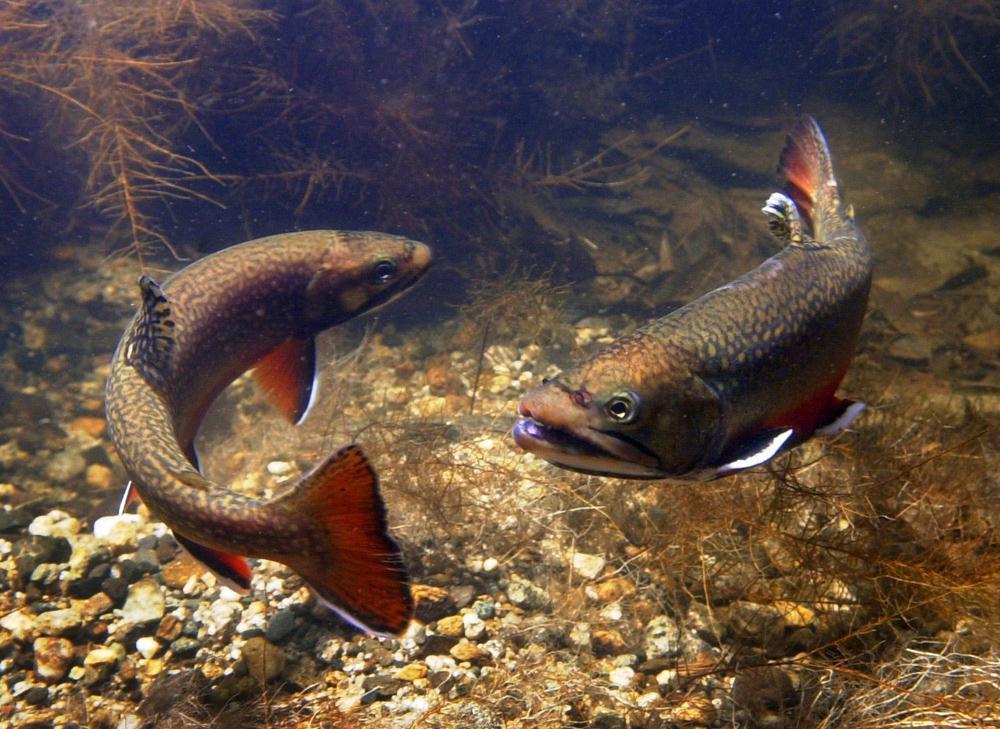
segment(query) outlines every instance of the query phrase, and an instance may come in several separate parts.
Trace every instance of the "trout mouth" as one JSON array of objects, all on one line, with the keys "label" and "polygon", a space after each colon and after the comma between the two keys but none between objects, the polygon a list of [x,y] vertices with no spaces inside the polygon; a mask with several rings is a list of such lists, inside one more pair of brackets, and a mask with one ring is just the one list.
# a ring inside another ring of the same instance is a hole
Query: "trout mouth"
[{"label": "trout mouth", "polygon": [[559,428],[547,425],[531,417],[523,417],[515,425],[511,434],[518,446],[560,467],[591,475],[616,476],[631,478],[662,478],[667,475],[661,470],[658,458],[644,447],[619,433],[600,431],[588,427],[578,428]]}]

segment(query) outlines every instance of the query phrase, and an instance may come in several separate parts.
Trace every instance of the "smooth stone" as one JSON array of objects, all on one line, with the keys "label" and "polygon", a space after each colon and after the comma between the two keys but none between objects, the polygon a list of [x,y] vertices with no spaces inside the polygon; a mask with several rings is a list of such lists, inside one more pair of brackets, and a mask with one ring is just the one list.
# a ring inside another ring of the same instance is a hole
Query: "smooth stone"
[{"label": "smooth stone", "polygon": [[267,623],[266,635],[267,639],[274,643],[278,643],[289,637],[296,630],[297,624],[294,611],[287,609],[277,611]]},{"label": "smooth stone", "polygon": [[47,460],[46,474],[52,481],[62,484],[69,482],[84,473],[87,465],[86,459],[77,450],[64,450],[56,453]]},{"label": "smooth stone", "polygon": [[588,554],[580,552],[575,552],[572,557],[572,565],[574,572],[585,579],[592,580],[598,577],[606,565],[606,559],[600,555]]},{"label": "smooth stone", "polygon": [[159,584],[151,578],[146,578],[135,583],[129,587],[126,599],[122,609],[122,619],[127,623],[138,625],[160,620],[163,616],[165,611],[165,597]]},{"label": "smooth stone", "polygon": [[74,657],[74,646],[67,638],[40,637],[33,642],[33,650],[35,661],[35,669],[38,676],[50,684],[62,679],[67,673],[72,664]]},{"label": "smooth stone", "polygon": [[249,674],[259,683],[263,684],[278,677],[285,668],[286,660],[284,651],[260,635],[247,640],[241,651],[242,658]]},{"label": "smooth stone", "polygon": [[160,643],[155,638],[144,636],[137,639],[135,645],[138,653],[148,660],[154,657],[159,651],[161,647]]},{"label": "smooth stone", "polygon": [[35,620],[35,628],[40,635],[47,636],[64,636],[78,629],[83,623],[83,618],[78,609],[70,608],[49,611],[39,614]]},{"label": "smooth stone", "polygon": [[646,627],[644,645],[647,659],[651,659],[677,656],[680,651],[680,629],[672,619],[662,614],[653,618]]},{"label": "smooth stone", "polygon": [[29,534],[46,537],[58,537],[67,538],[78,534],[80,530],[80,523],[78,519],[63,511],[54,510],[48,513],[40,515],[33,519],[28,528]]},{"label": "smooth stone", "polygon": [[524,609],[533,610],[543,608],[550,604],[551,598],[547,591],[524,579],[513,579],[507,589],[507,596],[511,603]]},{"label": "smooth stone", "polygon": [[135,549],[137,545],[137,529],[143,520],[139,515],[126,513],[101,517],[94,521],[93,532],[95,537],[106,542],[113,548],[121,549],[126,548]]}]

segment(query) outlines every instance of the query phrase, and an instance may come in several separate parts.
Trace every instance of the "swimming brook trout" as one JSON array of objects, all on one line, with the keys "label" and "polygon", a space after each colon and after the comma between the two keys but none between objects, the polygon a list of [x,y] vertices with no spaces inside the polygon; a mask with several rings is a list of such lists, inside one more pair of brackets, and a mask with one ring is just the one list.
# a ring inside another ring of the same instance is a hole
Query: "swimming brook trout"
[{"label": "swimming brook trout", "polygon": [[250,569],[244,556],[265,558],[286,564],[302,576],[323,602],[357,627],[373,632],[398,633],[407,627],[412,610],[412,597],[398,546],[387,533],[386,516],[375,473],[357,446],[348,446],[314,468],[284,493],[267,503],[231,491],[201,475],[193,442],[206,410],[226,386],[252,366],[257,383],[291,422],[302,420],[316,391],[315,335],[394,298],[421,277],[431,261],[430,248],[418,242],[384,234],[311,231],[261,238],[225,249],[196,262],[169,277],[160,288],[148,275],[140,279],[142,304],[115,352],[107,387],[106,406],[110,433],[134,488],[151,513],[170,527],[180,544],[219,575],[245,590],[250,588]]},{"label": "swimming brook trout", "polygon": [[831,433],[848,426],[865,406],[834,396],[852,358],[867,303],[872,271],[869,247],[840,196],[826,140],[814,119],[805,116],[791,130],[778,165],[785,182],[785,193],[773,193],[764,208],[772,233],[787,246],[754,270],[614,342],[565,375],[544,383],[523,397],[513,435],[519,445],[561,467],[594,474],[634,478],[712,479],[755,466],[819,433]]}]

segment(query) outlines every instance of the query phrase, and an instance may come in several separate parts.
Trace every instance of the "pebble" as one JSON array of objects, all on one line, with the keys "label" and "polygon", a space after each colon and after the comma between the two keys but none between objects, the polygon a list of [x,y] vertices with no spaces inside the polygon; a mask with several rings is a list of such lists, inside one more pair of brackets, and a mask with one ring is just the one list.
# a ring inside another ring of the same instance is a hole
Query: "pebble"
[{"label": "pebble", "polygon": [[626,644],[623,636],[617,629],[600,627],[591,629],[591,642],[594,653],[599,656],[620,655],[626,648]]},{"label": "pebble", "polygon": [[606,564],[605,558],[600,555],[581,553],[583,552],[575,552],[572,557],[572,566],[575,573],[585,579],[592,580],[598,577],[603,570]]},{"label": "pebble", "polygon": [[453,613],[457,606],[453,597],[449,591],[441,588],[419,583],[410,587],[414,602],[414,611],[416,619],[425,623],[433,622]]},{"label": "pebble", "polygon": [[74,647],[71,641],[65,638],[41,637],[34,640],[33,647],[36,674],[48,683],[53,683],[62,679],[67,673],[72,664],[74,657]]},{"label": "pebble", "polygon": [[83,474],[87,465],[86,460],[78,450],[63,450],[56,453],[48,459],[46,467],[46,474],[48,478],[57,483],[64,484]]},{"label": "pebble", "polygon": [[271,642],[278,643],[284,640],[293,634],[296,629],[297,624],[294,612],[289,609],[283,609],[276,612],[270,619],[267,625],[266,636]]},{"label": "pebble", "polygon": [[619,575],[602,581],[596,585],[586,587],[586,594],[592,599],[605,603],[617,601],[629,595],[633,594],[636,590],[634,583],[626,577]]},{"label": "pebble", "polygon": [[138,515],[125,513],[125,514],[105,516],[95,520],[93,528],[94,536],[104,541],[117,552],[129,549],[134,550],[138,544],[137,535],[138,527],[144,520]]},{"label": "pebble", "polygon": [[410,682],[425,678],[428,671],[426,664],[419,662],[415,662],[406,665],[401,668],[395,673],[395,677],[401,680]]},{"label": "pebble", "polygon": [[105,434],[106,426],[106,421],[102,418],[90,416],[82,416],[74,419],[69,425],[67,429],[69,433],[86,435],[91,438],[99,439]]},{"label": "pebble", "polygon": [[487,557],[489,558],[484,559],[482,565],[482,571],[485,573],[491,573],[495,572],[499,568],[499,564],[498,560],[492,557]]},{"label": "pebble", "polygon": [[548,592],[529,581],[519,578],[513,578],[507,589],[507,597],[512,604],[527,610],[536,610],[548,606],[551,602],[551,598]]},{"label": "pebble", "polygon": [[84,660],[84,665],[94,667],[111,666],[116,665],[122,654],[110,647],[101,646],[90,650]]},{"label": "pebble", "polygon": [[632,683],[635,677],[635,670],[627,666],[622,666],[609,671],[609,681],[614,685],[620,688],[628,688]]},{"label": "pebble", "polygon": [[186,552],[182,552],[173,559],[163,565],[161,572],[162,579],[167,586],[178,590],[183,589],[191,579],[198,579],[205,572],[205,568]]},{"label": "pebble", "polygon": [[225,634],[239,619],[242,613],[242,606],[239,602],[220,598],[212,602],[207,610],[199,609],[196,615],[200,617],[208,635]]},{"label": "pebble", "polygon": [[487,629],[485,622],[474,612],[467,612],[462,617],[464,629],[464,637],[471,641],[477,642],[486,637]]},{"label": "pebble", "polygon": [[647,659],[676,657],[680,652],[680,630],[676,623],[673,619],[663,615],[655,616],[648,624],[645,633],[644,647]]},{"label": "pebble", "polygon": [[111,489],[114,481],[113,473],[112,469],[103,464],[97,463],[92,463],[87,466],[85,470],[85,482],[88,488],[99,490]]},{"label": "pebble", "polygon": [[488,620],[493,618],[496,613],[496,603],[492,600],[487,598],[478,600],[473,604],[472,609],[481,620]]},{"label": "pebble", "polygon": [[437,621],[434,627],[436,634],[451,638],[458,638],[462,636],[464,632],[464,620],[462,615],[451,615]]},{"label": "pebble", "polygon": [[158,653],[162,646],[160,644],[155,638],[144,636],[137,639],[135,645],[138,653],[148,660],[152,658]]},{"label": "pebble", "polygon": [[489,653],[476,644],[471,642],[466,639],[462,639],[450,649],[449,653],[456,661],[463,662],[467,662],[475,664],[487,661],[490,657]]},{"label": "pebble", "polygon": [[0,628],[10,632],[14,639],[21,642],[31,641],[36,633],[36,624],[34,619],[30,613],[25,609],[19,609],[0,617]]},{"label": "pebble", "polygon": [[146,578],[135,583],[129,587],[126,599],[121,611],[123,622],[138,625],[160,620],[164,615],[165,609],[165,597],[159,584],[151,578]]},{"label": "pebble", "polygon": [[293,465],[284,461],[272,461],[267,464],[266,469],[271,476],[285,476],[293,471]]},{"label": "pebble", "polygon": [[35,618],[35,628],[38,634],[44,636],[63,636],[71,633],[80,628],[83,623],[83,618],[78,609],[73,607],[69,608],[53,610],[42,613]]},{"label": "pebble", "polygon": [[249,674],[260,684],[266,683],[278,677],[284,669],[286,664],[286,657],[283,650],[262,636],[255,636],[248,639],[242,648],[241,656]]},{"label": "pebble", "polygon": [[29,533],[36,536],[69,538],[80,532],[80,523],[78,519],[63,511],[55,510],[46,514],[40,515],[33,519],[28,528]]}]

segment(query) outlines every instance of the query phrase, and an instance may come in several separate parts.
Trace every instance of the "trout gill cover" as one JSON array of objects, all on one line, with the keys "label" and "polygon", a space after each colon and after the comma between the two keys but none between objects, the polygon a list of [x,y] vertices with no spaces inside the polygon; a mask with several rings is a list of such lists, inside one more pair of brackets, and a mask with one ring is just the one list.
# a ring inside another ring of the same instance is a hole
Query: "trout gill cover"
[{"label": "trout gill cover", "polygon": [[716,478],[760,464],[817,433],[831,433],[848,426],[865,406],[834,396],[851,360],[866,308],[872,270],[869,246],[840,195],[827,143],[817,123],[806,115],[792,128],[778,164],[785,181],[785,193],[773,193],[764,208],[772,233],[787,246],[747,274],[609,344],[577,368],[532,390],[522,399],[512,437],[522,447],[559,466],[587,473],[633,478]]},{"label": "trout gill cover", "polygon": [[172,529],[179,543],[214,571],[244,589],[250,588],[250,570],[244,556],[267,558],[288,565],[308,582],[320,599],[356,626],[375,632],[400,633],[408,624],[413,607],[409,584],[398,546],[387,532],[385,511],[375,473],[358,447],[348,446],[324,461],[277,498],[266,503],[231,491],[201,475],[193,441],[206,410],[226,386],[249,367],[269,398],[290,421],[300,422],[315,394],[316,357],[314,339],[317,334],[394,298],[418,280],[430,264],[431,252],[426,245],[396,236],[363,232],[308,231],[252,240],[203,258],[169,277],[161,287],[146,275],[139,279],[143,302],[116,350],[107,386],[106,405],[110,433],[135,491],[152,513]]}]

